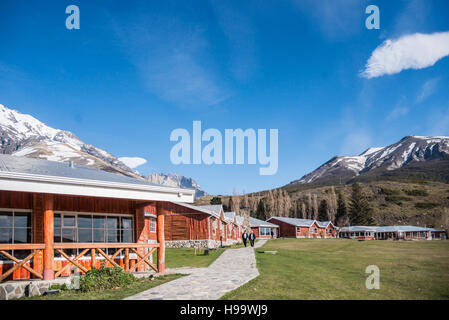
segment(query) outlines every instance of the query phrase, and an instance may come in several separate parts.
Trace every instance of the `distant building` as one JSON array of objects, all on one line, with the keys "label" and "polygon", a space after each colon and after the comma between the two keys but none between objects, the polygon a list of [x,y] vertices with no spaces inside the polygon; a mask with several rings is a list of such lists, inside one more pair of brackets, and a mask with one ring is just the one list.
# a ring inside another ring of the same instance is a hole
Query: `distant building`
[{"label": "distant building", "polygon": [[309,219],[304,219],[281,217],[272,217],[266,221],[268,221],[279,226],[279,236],[282,237],[309,238],[336,238],[338,230],[331,221],[322,222],[320,221]]},{"label": "distant building", "polygon": [[385,240],[389,239],[394,240],[423,240],[446,239],[447,236],[444,230],[423,227],[411,226],[350,226],[348,227],[342,227],[339,231],[339,238],[363,239],[372,240]]},{"label": "distant building", "polygon": [[256,238],[262,239],[277,238],[279,233],[278,232],[279,226],[275,224],[265,221],[251,217],[249,219],[251,231],[255,234]]}]

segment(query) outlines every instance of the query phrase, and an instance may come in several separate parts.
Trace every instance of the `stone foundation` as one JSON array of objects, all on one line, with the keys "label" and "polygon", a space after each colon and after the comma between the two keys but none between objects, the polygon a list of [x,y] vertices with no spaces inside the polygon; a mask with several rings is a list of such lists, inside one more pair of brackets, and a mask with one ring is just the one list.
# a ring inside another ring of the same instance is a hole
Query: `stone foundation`
[{"label": "stone foundation", "polygon": [[210,248],[212,244],[210,240],[179,240],[175,241],[165,241],[165,246],[168,248],[193,248],[196,246],[200,248]]},{"label": "stone foundation", "polygon": [[66,277],[48,281],[42,280],[32,280],[10,281],[0,284],[0,300],[6,300],[17,299],[25,296],[29,297],[42,295],[45,292],[53,285],[61,285],[65,284],[67,285],[71,284],[71,277]]}]

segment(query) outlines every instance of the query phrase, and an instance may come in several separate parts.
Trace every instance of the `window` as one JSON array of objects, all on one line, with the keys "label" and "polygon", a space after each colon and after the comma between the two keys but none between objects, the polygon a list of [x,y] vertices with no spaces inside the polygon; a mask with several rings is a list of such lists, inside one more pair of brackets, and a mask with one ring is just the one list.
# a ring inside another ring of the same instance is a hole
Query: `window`
[{"label": "window", "polygon": [[[31,220],[31,211],[11,210],[0,210],[0,243],[7,244],[32,243]],[[30,253],[26,250],[23,250],[10,252],[9,253],[18,258],[24,258]],[[0,261],[4,258],[0,253]]]},{"label": "window", "polygon": [[269,228],[262,228],[262,226],[259,230],[261,236],[270,236],[271,234],[271,229]]},{"label": "window", "polygon": [[217,224],[217,220],[214,218],[212,218],[212,230],[214,235],[216,234]]},{"label": "window", "polygon": [[[81,213],[77,214],[73,213],[55,213],[54,218],[54,241],[58,243],[62,242],[101,243],[133,243],[133,221],[131,216],[100,214]],[[68,254],[73,255],[76,250],[65,250]],[[114,249],[106,251],[112,252]]]},{"label": "window", "polygon": [[156,219],[152,218],[150,218],[150,232],[155,233],[156,231]]}]

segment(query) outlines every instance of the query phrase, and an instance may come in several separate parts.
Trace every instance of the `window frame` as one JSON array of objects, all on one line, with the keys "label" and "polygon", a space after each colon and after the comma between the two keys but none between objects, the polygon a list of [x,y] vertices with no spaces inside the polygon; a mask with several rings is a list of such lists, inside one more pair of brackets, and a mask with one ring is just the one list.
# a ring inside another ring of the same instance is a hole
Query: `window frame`
[{"label": "window frame", "polygon": [[[156,218],[150,217],[149,222],[149,232],[152,233],[156,233],[157,231],[157,222]],[[153,229],[152,227],[154,227],[154,231]]]},{"label": "window frame", "polygon": [[[16,212],[21,213],[29,213],[30,221],[30,226],[28,227],[18,227],[18,229],[28,229],[30,233],[29,235],[30,241],[30,242],[26,244],[30,244],[34,243],[34,231],[33,233],[34,227],[34,214],[33,210],[29,209],[25,209],[5,208],[0,208],[0,212],[11,212],[13,217],[12,222],[12,226],[10,227],[0,227],[0,229],[7,229],[11,228],[12,232],[11,236],[12,242],[7,244],[15,244],[14,242],[15,230],[15,214]],[[10,254],[15,257],[15,253],[14,250],[10,250]],[[0,263],[5,260],[1,259],[0,258]],[[10,259],[5,259],[8,260]]]},{"label": "window frame", "polygon": [[[79,227],[78,224],[78,218],[81,214],[81,216],[90,215],[92,220],[91,231],[91,242],[86,242],[91,244],[100,243],[129,243],[127,242],[108,242],[108,238],[107,229],[108,231],[107,218],[112,217],[131,218],[131,229],[132,243],[136,242],[135,241],[135,218],[133,214],[107,213],[85,212],[63,211],[57,210],[59,211],[54,210],[54,215],[60,215],[61,219],[60,231],[61,241],[54,241],[54,243],[64,243],[63,241],[62,232],[63,228],[73,228],[75,231],[75,237],[74,244],[79,243],[83,243],[78,240]],[[104,229],[105,233],[103,242],[94,242],[94,230],[100,230],[100,228],[94,228],[93,218],[96,216],[101,216],[105,218],[105,222]],[[64,227],[63,223],[64,220],[63,215],[75,216],[75,226]],[[70,256],[74,256],[74,255],[79,253],[80,249],[76,249]],[[105,252],[109,255],[109,250],[115,250],[111,249],[105,248]],[[123,228],[117,228],[111,230],[126,230]],[[80,228],[83,229],[89,229],[87,228]],[[60,257],[55,257],[56,259]],[[53,229],[56,231],[56,228]]]}]

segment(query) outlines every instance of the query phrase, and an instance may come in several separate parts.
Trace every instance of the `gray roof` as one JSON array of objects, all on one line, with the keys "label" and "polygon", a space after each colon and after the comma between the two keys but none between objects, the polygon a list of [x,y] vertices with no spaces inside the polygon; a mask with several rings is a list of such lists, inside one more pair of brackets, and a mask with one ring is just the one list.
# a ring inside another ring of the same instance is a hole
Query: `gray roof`
[{"label": "gray roof", "polygon": [[232,221],[234,221],[234,219],[236,215],[236,213],[234,212],[224,212],[224,217],[229,220]]},{"label": "gray roof", "polygon": [[317,221],[319,220],[316,221],[318,226],[322,228],[326,228],[329,224],[333,224],[332,225],[334,224],[330,221]]},{"label": "gray roof", "polygon": [[272,219],[276,219],[282,222],[296,226],[308,227],[312,226],[315,221],[316,220],[308,219],[289,218],[287,217],[271,217],[268,221]]},{"label": "gray roof", "polygon": [[236,223],[240,225],[243,225],[244,221],[244,217],[239,215],[236,215]]},{"label": "gray roof", "polygon": [[186,208],[190,208],[194,210],[218,217],[219,217],[217,213],[216,215],[216,212],[209,210],[203,207],[206,207],[204,206],[196,206],[185,203],[179,202],[172,202],[178,205],[186,207]]},{"label": "gray roof", "polygon": [[[108,182],[123,183],[140,185],[161,186],[137,179],[92,168],[74,164],[72,168],[68,162],[58,162],[39,159],[12,156],[10,155],[0,154],[0,171],[27,174],[31,174],[49,176],[67,178],[81,179]],[[177,188],[164,186],[163,187],[176,189]]]},{"label": "gray roof", "polygon": [[220,215],[220,213],[222,209],[222,205],[220,204],[218,205],[202,205],[197,207],[203,208],[210,211],[214,212],[216,215]]},{"label": "gray roof", "polygon": [[367,231],[380,232],[413,232],[436,231],[443,231],[443,230],[432,228],[423,227],[415,226],[411,226],[405,225],[407,226],[356,226],[342,227],[339,232],[363,232]]},{"label": "gray roof", "polygon": [[265,221],[255,218],[251,217],[249,219],[250,227],[279,227],[278,225]]}]

